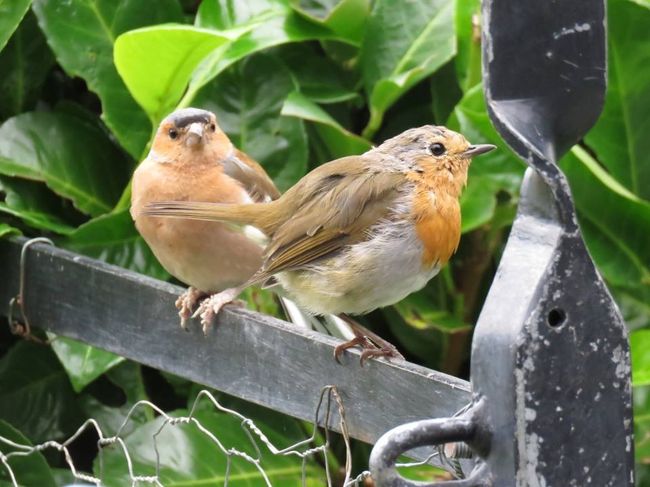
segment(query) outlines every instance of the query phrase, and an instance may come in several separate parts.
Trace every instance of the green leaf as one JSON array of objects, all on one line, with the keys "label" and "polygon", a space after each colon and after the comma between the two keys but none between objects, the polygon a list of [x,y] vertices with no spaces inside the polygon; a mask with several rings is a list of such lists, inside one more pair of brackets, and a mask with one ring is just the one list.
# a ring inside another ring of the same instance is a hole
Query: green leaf
[{"label": "green leaf", "polygon": [[328,29],[305,19],[304,17],[278,2],[273,2],[272,7],[257,16],[248,20],[244,29],[237,29],[236,34],[243,34],[231,43],[223,52],[219,50],[209,55],[203,63],[195,70],[187,92],[181,102],[182,107],[192,104],[198,91],[229,67],[238,61],[271,47],[289,43],[311,40],[344,40]]},{"label": "green leaf", "polygon": [[203,89],[196,99],[194,104],[215,112],[220,125],[236,146],[261,163],[267,172],[281,190],[288,188],[305,174],[307,166],[307,142],[303,122],[296,118],[283,116],[281,112],[287,96],[297,88],[289,70],[275,56],[261,54],[249,57],[224,73]]},{"label": "green leaf", "polygon": [[20,23],[23,17],[29,8],[32,0],[0,0],[0,51],[4,48],[7,42]]},{"label": "green leaf", "polygon": [[9,225],[5,223],[0,222],[0,238],[7,236],[14,235],[20,235],[20,231],[18,229],[14,228]]},{"label": "green leaf", "polygon": [[589,154],[579,148],[575,148],[560,161],[560,166],[568,177],[578,212],[579,221],[590,253],[608,282],[622,286],[650,286],[650,248],[646,245],[647,237],[650,233],[650,204],[631,195],[617,191],[611,185],[611,178],[603,178],[603,173],[594,169],[598,166]]},{"label": "green leaf", "polygon": [[471,183],[463,193],[460,200],[462,220],[461,228],[462,234],[475,229],[489,222],[492,218],[494,214],[496,206],[495,189],[495,182],[488,177],[478,175],[473,177]]},{"label": "green leaf", "polygon": [[324,110],[299,92],[292,92],[288,96],[282,109],[282,115],[294,117],[313,122],[318,123],[318,131],[325,144],[329,149],[332,159],[354,154],[360,154],[369,150],[372,146],[368,141],[348,131],[344,128],[332,117]]},{"label": "green leaf", "polygon": [[631,333],[630,340],[632,359],[632,379],[634,387],[650,385],[650,329],[641,329]]},{"label": "green leaf", "polygon": [[451,61],[446,64],[437,71],[431,78],[430,88],[432,100],[432,107],[434,122],[439,125],[444,125],[451,115],[457,104],[461,101],[463,94],[459,85],[453,62]]},{"label": "green leaf", "polygon": [[117,213],[100,216],[80,226],[77,230],[62,241],[62,245],[74,251],[160,279],[167,279],[169,276],[159,264],[146,244],[135,228],[128,209]]},{"label": "green leaf", "polygon": [[99,96],[102,104],[102,118],[126,150],[136,159],[140,159],[151,132],[152,127],[146,115],[131,96],[118,74],[113,63],[113,44],[121,33],[143,26],[181,20],[182,14],[177,0],[71,0],[64,2],[57,0],[35,0],[33,8],[59,63],[69,76],[79,76],[85,80],[89,88]]},{"label": "green leaf", "polygon": [[63,200],[50,191],[44,184],[24,179],[0,177],[0,188],[6,195],[4,203],[0,203],[0,211],[21,219],[28,225],[38,229],[42,229],[61,234],[68,234],[74,231],[75,227],[63,218],[69,216],[73,219],[72,211],[69,207],[67,200]]},{"label": "green leaf", "polygon": [[244,25],[262,17],[270,11],[278,9],[285,11],[288,5],[288,1],[284,0],[247,0],[246,2],[227,0],[203,0],[198,10],[194,24],[200,27],[209,28],[221,31]]},{"label": "green leaf", "polygon": [[[167,426],[155,437],[160,461],[159,479],[162,485],[171,486],[225,485],[226,457],[212,440],[191,423],[186,425]],[[153,437],[161,428],[164,419],[160,417],[136,429],[125,441],[133,463],[135,475],[155,475],[156,453]],[[197,412],[197,418],[203,427],[215,435],[225,447],[246,451],[250,455],[256,455],[248,437],[242,430],[241,420],[207,410]],[[258,441],[263,452],[261,465],[267,474],[272,485],[301,486],[302,459],[294,456],[274,456]],[[103,451],[103,483],[106,487],[129,485],[130,481],[126,463],[121,449],[113,447]],[[252,464],[238,458],[233,458],[228,485],[237,486],[261,486],[266,485],[258,469]],[[308,461],[306,468],[307,485],[316,487],[324,482],[325,474],[322,468],[313,461]],[[256,421],[268,438],[280,447],[287,446],[285,439]],[[184,409],[170,413],[174,417],[188,415]],[[99,475],[99,461],[95,461],[95,472]],[[197,459],[209,459],[209,461],[197,461]]]},{"label": "green leaf", "polygon": [[61,439],[72,432],[83,420],[76,405],[75,397],[65,372],[48,346],[22,341],[12,347],[0,360],[0,417],[24,433],[30,440],[38,443],[48,440]]},{"label": "green leaf", "polygon": [[29,12],[11,38],[5,49],[0,52],[0,71],[2,75],[0,79],[0,119],[5,119],[33,108],[42,90],[42,86],[47,75],[54,63],[54,58],[39,27],[33,14]]},{"label": "green leaf", "polygon": [[394,2],[390,0],[378,0],[374,5],[360,52],[360,64],[364,79],[364,85],[370,99],[370,119],[364,131],[364,137],[370,139],[381,125],[385,111],[402,95],[417,83],[434,72],[452,58],[456,52],[456,46],[453,15],[455,3],[444,0],[420,0],[409,2]]},{"label": "green leaf", "polygon": [[331,59],[321,53],[318,47],[305,43],[295,43],[277,48],[276,53],[288,67],[300,87],[300,93],[317,103],[338,103],[351,100],[360,101],[361,97],[354,89],[355,82],[352,72],[343,68]]},{"label": "green leaf", "polygon": [[458,47],[458,52],[454,62],[459,84],[465,92],[481,82],[481,49],[480,26],[478,22],[480,14],[480,0],[463,0],[461,1],[456,1],[456,14],[455,19]]},{"label": "green leaf", "polygon": [[610,289],[626,323],[628,330],[633,331],[643,328],[650,328],[650,286],[635,286],[634,285],[628,286],[610,286]]},{"label": "green leaf", "polygon": [[123,187],[128,179],[129,163],[124,155],[110,140],[105,132],[87,119],[59,111],[51,112],[33,112],[21,114],[6,121],[0,128],[0,173],[7,175],[43,181],[56,193],[71,200],[78,209],[91,215],[96,215],[109,211],[117,200]]},{"label": "green leaf", "polygon": [[[79,402],[80,406],[87,416],[95,419],[106,434],[113,434],[121,427],[131,408],[137,401],[147,399],[140,365],[130,361],[124,361],[109,370],[106,376],[110,382],[121,389],[126,397],[126,401],[116,406],[113,402],[110,406],[101,402],[89,394],[80,395]],[[139,426],[155,418],[152,410],[148,408],[134,410],[130,417],[129,423],[122,429],[122,438],[126,437]],[[109,397],[117,396],[112,390]]]},{"label": "green leaf", "polygon": [[370,0],[301,0],[297,3],[292,4],[293,8],[311,20],[328,28],[352,44],[359,45],[364,35],[365,27],[370,9]]},{"label": "green leaf", "polygon": [[193,71],[206,55],[230,40],[225,36],[209,30],[183,25],[163,25],[143,28],[124,33],[117,38],[114,48],[114,56],[116,68],[135,99],[144,109],[155,124],[174,109],[184,92]]},{"label": "green leaf", "polygon": [[132,404],[140,400],[148,398],[142,376],[142,366],[134,362],[127,361],[108,371],[107,376],[111,382],[123,390],[127,398],[127,402]]},{"label": "green leaf", "polygon": [[48,335],[52,348],[67,373],[74,390],[79,393],[85,386],[110,369],[125,359],[114,354],[91,346],[73,339],[63,337],[59,337],[49,332]]},{"label": "green leaf", "polygon": [[[436,303],[437,299],[432,294],[438,288],[442,289],[442,282],[443,276],[439,276],[422,291],[410,295],[392,307],[383,309],[391,331],[399,340],[405,350],[416,357],[418,362],[438,370],[451,371],[457,371],[457,364],[465,359],[458,353],[465,349],[456,350],[450,350],[450,342],[457,339],[462,343],[466,340],[472,328],[471,325],[456,317]],[[449,356],[454,352],[458,356]]]},{"label": "green leaf", "polygon": [[446,311],[433,308],[430,297],[426,294],[429,292],[425,290],[424,292],[414,293],[393,306],[411,327],[422,330],[433,329],[448,333],[464,332],[471,328],[471,325],[451,315]]},{"label": "green leaf", "polygon": [[[55,479],[49,467],[45,458],[41,452],[36,451],[24,456],[21,455],[12,457],[7,460],[15,479],[19,485],[23,486],[56,487]],[[22,433],[3,420],[0,420],[0,436],[8,440],[23,446],[32,446],[32,444]],[[12,485],[11,477],[7,471],[6,466],[0,466],[0,485],[6,486]],[[7,455],[17,451],[22,451],[2,442],[2,454]]]},{"label": "green leaf", "polygon": [[647,466],[650,459],[650,387],[646,386],[634,387],[633,394],[634,424],[635,446],[635,455],[637,462],[642,462],[644,465],[644,470],[639,473],[640,465],[637,465],[636,472],[636,486],[647,486],[647,480],[650,479],[650,471],[648,471]]},{"label": "green leaf", "polygon": [[650,139],[647,135],[649,128],[650,98],[649,94],[650,78],[650,45],[647,41],[647,36],[650,31],[650,8],[625,0],[611,0],[608,9],[609,56],[608,69],[608,90],[603,113],[596,125],[585,138],[586,143],[595,151],[599,160],[616,179],[629,190],[645,199],[650,199]]}]

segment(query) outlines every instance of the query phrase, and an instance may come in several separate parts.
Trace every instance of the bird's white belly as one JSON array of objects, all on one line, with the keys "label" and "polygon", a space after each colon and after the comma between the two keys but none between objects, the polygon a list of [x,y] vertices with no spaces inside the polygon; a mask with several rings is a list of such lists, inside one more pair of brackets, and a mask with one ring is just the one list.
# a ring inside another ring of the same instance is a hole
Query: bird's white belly
[{"label": "bird's white belly", "polygon": [[376,308],[394,304],[408,295],[422,288],[439,270],[439,266],[428,267],[423,264],[424,248],[416,233],[413,224],[407,221],[403,223],[381,222],[372,229],[372,238],[352,246],[341,254],[318,263],[305,270],[284,272],[277,276],[281,285],[300,306],[315,314],[363,314]]}]

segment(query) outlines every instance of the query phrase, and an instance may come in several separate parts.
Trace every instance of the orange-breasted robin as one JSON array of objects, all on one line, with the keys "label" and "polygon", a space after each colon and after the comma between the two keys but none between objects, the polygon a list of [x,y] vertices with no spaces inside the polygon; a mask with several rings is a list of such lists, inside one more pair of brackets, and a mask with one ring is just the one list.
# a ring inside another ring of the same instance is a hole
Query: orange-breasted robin
[{"label": "orange-breasted robin", "polygon": [[264,235],[253,227],[203,221],[151,218],[143,216],[142,209],[149,203],[162,200],[189,201],[237,204],[272,201],[280,195],[272,181],[259,164],[233,146],[226,134],[221,130],[213,113],[195,108],[186,108],[174,112],[161,122],[148,155],[134,173],[131,203],[131,214],[139,231],[159,261],[168,272],[191,287],[176,301],[184,328],[200,298],[245,283],[262,265]]},{"label": "orange-breasted robin", "polygon": [[[267,286],[280,285],[284,293],[312,314],[364,314],[374,309],[392,304],[423,287],[449,260],[458,247],[461,231],[460,195],[467,181],[468,168],[473,157],[495,149],[493,145],[472,145],[460,134],[443,127],[428,125],[406,131],[361,155],[345,157],[325,164],[311,171],[283,195],[275,201],[226,204],[205,203],[196,198],[191,201],[162,201],[147,205],[143,214],[193,220],[229,222],[254,226],[270,238],[264,250],[262,266],[243,284],[226,290],[212,297],[210,305],[216,314],[225,303],[232,301],[245,287],[255,284]],[[372,347],[365,330],[351,322],[357,338],[337,347],[335,355],[356,344],[366,348],[365,356],[394,355],[394,350],[382,343],[379,350]]]}]

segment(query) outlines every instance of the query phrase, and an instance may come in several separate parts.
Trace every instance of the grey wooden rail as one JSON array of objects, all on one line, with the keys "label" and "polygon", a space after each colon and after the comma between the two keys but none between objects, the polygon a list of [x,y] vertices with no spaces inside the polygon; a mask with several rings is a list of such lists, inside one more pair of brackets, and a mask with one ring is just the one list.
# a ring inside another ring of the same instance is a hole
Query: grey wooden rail
[{"label": "grey wooden rail", "polygon": [[[42,244],[35,244],[28,249],[25,273],[25,304],[31,325],[73,338],[120,355],[304,420],[313,419],[318,393],[324,385],[336,384],[343,399],[350,436],[373,444],[387,430],[403,423],[420,419],[450,416],[470,401],[469,383],[456,378],[406,362],[370,361],[361,369],[356,351],[344,354],[341,366],[333,360],[333,348],[339,342],[332,337],[299,329],[288,323],[240,308],[225,308],[208,337],[203,336],[198,325],[187,332],[180,329],[174,302],[181,288],[83,256]],[[10,299],[18,293],[20,254],[24,238],[0,241],[0,313],[6,316]]]}]

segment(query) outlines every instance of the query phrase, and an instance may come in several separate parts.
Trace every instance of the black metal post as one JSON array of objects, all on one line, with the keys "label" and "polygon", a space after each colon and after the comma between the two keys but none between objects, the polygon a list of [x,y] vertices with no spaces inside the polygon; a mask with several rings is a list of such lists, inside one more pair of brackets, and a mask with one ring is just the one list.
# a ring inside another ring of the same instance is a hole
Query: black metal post
[{"label": "black metal post", "polygon": [[[603,0],[556,0],[552,2],[488,0],[483,3],[483,59],[485,90],[491,119],[505,140],[529,165],[522,187],[520,207],[496,276],[476,326],[472,350],[473,407],[465,414],[474,426],[472,434],[445,434],[429,429],[429,444],[466,440],[479,458],[468,480],[434,484],[408,482],[395,472],[392,458],[411,447],[425,443],[426,424],[421,422],[390,431],[378,442],[371,457],[371,468],[378,486],[444,485],[545,486],[621,486],[634,484],[630,360],[626,328],[618,310],[591,259],[581,237],[569,186],[556,161],[588,131],[602,110],[606,81],[605,5]],[[420,433],[403,438],[404,429]]]}]

